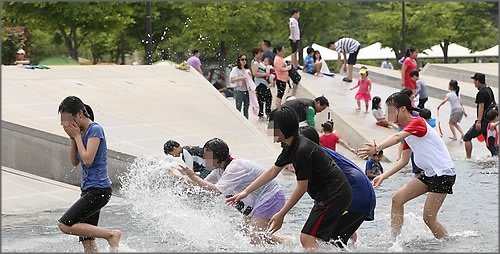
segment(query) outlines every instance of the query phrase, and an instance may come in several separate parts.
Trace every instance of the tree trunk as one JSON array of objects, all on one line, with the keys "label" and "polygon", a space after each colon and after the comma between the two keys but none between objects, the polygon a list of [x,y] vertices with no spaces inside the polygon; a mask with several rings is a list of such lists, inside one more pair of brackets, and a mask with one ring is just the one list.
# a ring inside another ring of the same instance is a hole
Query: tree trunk
[{"label": "tree trunk", "polygon": [[77,61],[78,61],[78,47],[77,32],[77,28],[75,24],[72,24],[71,27],[71,32],[73,36],[73,45],[71,53],[71,57]]},{"label": "tree trunk", "polygon": [[447,39],[445,39],[443,43],[440,43],[440,46],[443,52],[444,59],[444,63],[448,63],[449,61],[448,56],[448,52],[450,41]]},{"label": "tree trunk", "polygon": [[73,52],[73,47],[71,39],[71,33],[69,36],[66,32],[64,28],[61,24],[58,24],[59,31],[60,31],[64,39],[64,42],[67,48],[68,52]]},{"label": "tree trunk", "polygon": [[225,45],[225,41],[222,41],[218,44],[220,44],[220,47],[218,56],[218,60],[220,75],[226,80],[226,84],[230,83],[229,82],[226,77],[226,69],[227,71],[226,61],[228,50],[226,46]]}]

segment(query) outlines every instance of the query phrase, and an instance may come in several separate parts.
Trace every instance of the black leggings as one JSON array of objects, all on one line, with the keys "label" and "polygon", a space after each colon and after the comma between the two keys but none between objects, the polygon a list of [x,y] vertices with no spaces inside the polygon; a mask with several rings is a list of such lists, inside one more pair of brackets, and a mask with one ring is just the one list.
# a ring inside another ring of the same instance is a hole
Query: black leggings
[{"label": "black leggings", "polygon": [[259,116],[263,116],[264,105],[265,103],[265,115],[269,115],[271,111],[272,95],[270,88],[265,85],[261,83],[261,84],[258,85],[256,89],[257,93],[259,108]]},{"label": "black leggings", "polygon": [[282,99],[284,95],[286,88],[286,82],[280,80],[276,80],[277,90],[277,98]]}]

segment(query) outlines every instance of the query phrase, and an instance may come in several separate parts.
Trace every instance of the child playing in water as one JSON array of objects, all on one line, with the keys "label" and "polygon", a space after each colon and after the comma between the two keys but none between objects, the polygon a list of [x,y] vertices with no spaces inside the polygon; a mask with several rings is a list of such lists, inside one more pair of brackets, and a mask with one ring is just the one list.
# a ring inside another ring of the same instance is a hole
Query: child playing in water
[{"label": "child playing in water", "polygon": [[334,151],[336,151],[336,144],[339,143],[347,149],[356,154],[356,150],[354,148],[350,147],[348,143],[343,140],[335,133],[333,133],[333,123],[331,122],[326,122],[320,126],[322,126],[323,135],[320,136],[320,140],[319,142],[321,146],[326,147]]},{"label": "child playing in water", "polygon": [[496,109],[492,109],[488,111],[486,115],[487,119],[493,119],[488,124],[487,132],[486,145],[492,156],[498,156],[498,140],[499,136],[498,131],[498,112]]},{"label": "child playing in water", "polygon": [[445,99],[438,105],[437,110],[439,111],[440,107],[444,104],[449,101],[450,102],[451,110],[449,121],[449,126],[452,134],[449,138],[453,140],[458,140],[454,129],[458,130],[461,135],[460,140],[462,140],[464,136],[464,133],[459,124],[463,116],[467,117],[465,110],[460,100],[459,94],[460,88],[456,80],[450,80],[448,88],[449,92],[446,95]]},{"label": "child playing in water", "polygon": [[199,146],[190,146],[192,145],[185,146],[181,146],[177,141],[173,140],[168,140],[164,145],[163,149],[166,155],[170,155],[174,157],[180,157],[186,164],[186,166],[194,170],[195,173],[196,171],[203,180],[211,171],[205,168],[204,164],[205,162],[203,156],[203,148]]},{"label": "child playing in water", "polygon": [[383,173],[383,168],[380,162],[383,156],[383,152],[382,150],[377,153],[373,154],[370,159],[367,160],[365,168],[365,173],[370,180],[372,180],[377,176]]},{"label": "child playing in water", "polygon": [[352,90],[359,87],[358,91],[355,95],[355,98],[357,102],[357,106],[356,111],[360,111],[362,109],[360,108],[361,102],[359,101],[363,100],[365,103],[365,113],[369,113],[369,102],[371,101],[371,97],[370,93],[372,84],[370,79],[368,77],[368,70],[365,68],[361,68],[359,72],[362,78],[358,79],[357,85],[349,89]]}]

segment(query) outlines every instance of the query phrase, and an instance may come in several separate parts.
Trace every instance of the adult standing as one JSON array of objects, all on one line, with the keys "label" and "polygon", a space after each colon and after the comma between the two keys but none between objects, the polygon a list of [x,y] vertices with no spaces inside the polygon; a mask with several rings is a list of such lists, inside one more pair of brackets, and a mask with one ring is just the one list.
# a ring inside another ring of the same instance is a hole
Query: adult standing
[{"label": "adult standing", "polygon": [[70,159],[73,166],[81,165],[82,169],[81,196],[64,214],[58,221],[58,227],[63,233],[75,235],[79,236],[79,241],[82,242],[85,252],[98,252],[98,248],[96,243],[95,238],[102,238],[108,241],[111,253],[118,251],[121,234],[120,230],[113,230],[97,227],[100,215],[100,211],[108,202],[112,195],[111,181],[109,177],[107,165],[107,149],[106,140],[102,126],[92,120],[94,119],[92,108],[81,101],[78,97],[72,96],[68,96],[63,100],[59,106],[58,111],[61,115],[61,124],[64,130],[70,136]]},{"label": "adult standing", "polygon": [[269,57],[270,61],[270,65],[274,66],[274,59],[276,55],[273,51],[271,47],[271,41],[267,40],[263,40],[262,47],[263,52],[262,57],[260,60],[261,62],[264,61],[264,58]]},{"label": "adult standing", "polygon": [[389,59],[390,58],[386,58],[386,60],[381,63],[381,68],[391,69],[392,70],[394,69],[392,64]]},{"label": "adult standing", "polygon": [[265,108],[265,114],[268,115],[271,111],[272,95],[270,85],[265,78],[269,76],[269,73],[266,72],[266,67],[259,61],[262,59],[263,51],[261,48],[254,48],[252,52],[253,56],[252,65],[251,63],[252,69],[252,74],[254,77],[254,81],[257,87],[256,88],[257,95],[259,107],[259,111],[258,116],[263,118],[264,112],[264,106]]},{"label": "adult standing", "polygon": [[246,79],[245,74],[248,70],[249,73],[249,68],[247,56],[244,54],[238,55],[236,66],[234,66],[230,73],[230,78],[231,86],[234,87],[235,99],[236,106],[237,110],[241,112],[243,104],[243,112],[244,116],[248,119],[249,103],[249,93]]},{"label": "adult standing", "polygon": [[201,67],[200,55],[201,54],[199,49],[193,49],[192,51],[192,55],[187,61],[187,62],[191,67],[195,69],[202,75],[203,75],[203,73]]},{"label": "adult standing", "polygon": [[291,12],[291,16],[289,19],[289,26],[290,34],[289,38],[290,42],[291,50],[292,66],[298,69],[299,69],[298,56],[298,48],[300,40],[300,30],[298,20],[300,17],[300,11],[297,9],[292,9]]},{"label": "adult standing", "polygon": [[[353,67],[356,63],[358,54],[360,50],[360,43],[356,40],[352,38],[342,38],[335,42],[331,41],[326,45],[329,49],[337,51],[338,55],[337,64],[337,71],[340,72],[342,55],[343,55],[343,68],[344,72],[348,72],[348,76],[344,77],[343,81],[348,82],[352,82],[353,78]],[[347,60],[347,54],[349,54],[349,58]]]},{"label": "adult standing", "polygon": [[416,59],[418,55],[419,51],[416,47],[410,47],[406,52],[406,56],[407,56],[403,61],[401,71],[401,86],[409,89],[412,90],[414,95],[415,95],[417,87],[416,82],[416,80],[412,79],[410,75],[410,74],[413,70],[417,70],[418,72],[418,67]]},{"label": "adult standing", "polygon": [[486,116],[487,111],[492,107],[490,106],[496,105],[496,103],[493,92],[490,87],[487,86],[485,80],[485,75],[482,73],[475,73],[473,77],[472,77],[474,85],[478,90],[475,100],[476,105],[476,111],[477,117],[473,125],[467,132],[464,136],[463,140],[465,144],[466,158],[469,159],[471,158],[472,150],[472,144],[471,140],[481,135],[487,138],[487,128],[489,121]]},{"label": "adult standing", "polygon": [[283,97],[286,89],[286,85],[288,81],[289,76],[289,72],[288,72],[292,67],[291,65],[287,65],[283,58],[285,53],[285,48],[281,45],[277,45],[274,49],[273,51],[276,55],[274,61],[274,66],[276,73],[276,78],[277,92],[275,104],[276,104],[276,108],[280,106]]}]

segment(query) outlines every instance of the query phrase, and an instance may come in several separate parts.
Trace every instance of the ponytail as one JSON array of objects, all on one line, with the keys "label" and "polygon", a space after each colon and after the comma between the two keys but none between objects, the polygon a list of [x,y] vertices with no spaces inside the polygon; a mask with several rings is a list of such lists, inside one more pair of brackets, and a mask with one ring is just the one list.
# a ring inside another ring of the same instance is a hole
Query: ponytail
[{"label": "ponytail", "polygon": [[92,109],[89,105],[85,104],[84,103],[84,108],[83,112],[87,118],[88,117],[90,120],[94,121],[94,114]]}]

